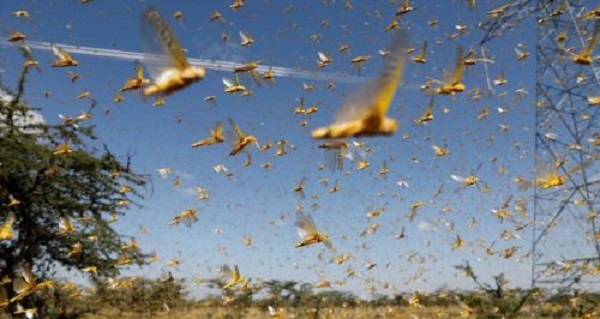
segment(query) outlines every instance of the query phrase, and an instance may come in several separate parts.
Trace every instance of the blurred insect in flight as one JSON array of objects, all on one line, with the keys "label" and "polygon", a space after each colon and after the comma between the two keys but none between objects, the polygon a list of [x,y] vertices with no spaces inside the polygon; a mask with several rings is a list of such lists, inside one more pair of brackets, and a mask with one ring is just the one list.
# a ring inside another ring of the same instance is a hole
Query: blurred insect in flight
[{"label": "blurred insect in flight", "polygon": [[229,121],[235,132],[237,136],[237,140],[236,138],[235,141],[234,147],[229,154],[229,156],[234,156],[238,154],[249,144],[254,144],[260,151],[260,146],[258,143],[258,139],[252,135],[248,135],[244,134],[244,133],[236,122],[230,118]]},{"label": "blurred insect in flight", "polygon": [[328,236],[324,233],[318,231],[313,221],[311,216],[302,212],[298,210],[295,224],[297,228],[298,234],[300,236],[301,240],[295,244],[295,247],[301,247],[310,246],[322,242],[327,248],[332,249],[333,247],[331,241]]},{"label": "blurred insect in flight", "polygon": [[475,175],[479,170],[482,166],[481,162],[476,170],[472,173],[464,177],[457,175],[451,174],[451,178],[456,181],[462,183],[462,186],[456,190],[457,192],[467,187],[473,186],[477,185],[478,186],[481,181],[480,178]]},{"label": "blurred insect in flight", "polygon": [[197,214],[197,210],[195,209],[188,209],[173,217],[172,221],[169,225],[177,225],[181,223],[184,223],[187,227],[191,227],[193,223],[198,221]]},{"label": "blurred insect in flight", "polygon": [[10,240],[13,238],[14,234],[13,225],[16,220],[16,216],[13,212],[9,212],[6,217],[5,221],[4,222],[0,228],[0,241]]},{"label": "blurred insect in flight", "polygon": [[428,123],[434,119],[434,116],[433,111],[435,95],[433,95],[425,111],[419,118],[415,120],[415,124],[420,125],[424,125]]},{"label": "blurred insect in flight", "polygon": [[293,192],[297,194],[302,200],[306,198],[306,196],[304,190],[304,185],[306,181],[306,177],[303,177],[301,181],[294,187]]},{"label": "blurred insect in flight", "polygon": [[224,93],[234,94],[238,92],[242,92],[246,91],[246,87],[240,83],[239,78],[236,73],[235,77],[235,81],[230,80],[232,79],[224,78],[223,77],[222,82],[225,86],[224,91]]},{"label": "blurred insect in flight", "polygon": [[345,101],[343,106],[336,116],[335,123],[331,126],[315,129],[312,133],[312,138],[339,138],[380,135],[392,135],[397,129],[397,124],[396,120],[385,116],[395,95],[398,86],[402,77],[405,61],[404,51],[408,46],[408,38],[406,33],[399,33],[393,43],[392,48],[392,52],[386,60],[383,73],[379,78],[359,89],[358,92]]},{"label": "blurred insect in flight", "polygon": [[414,7],[411,6],[409,2],[409,0],[403,0],[401,7],[398,9],[395,15],[398,16],[400,16],[410,12],[414,10]]},{"label": "blurred insect in flight", "polygon": [[412,60],[417,63],[424,64],[426,63],[427,44],[427,40],[425,40],[423,44],[423,46],[419,54],[419,55],[412,57]]},{"label": "blurred insect in flight", "polygon": [[[184,51],[174,33],[165,20],[163,20],[158,12],[152,8],[148,8],[143,14],[141,23],[142,31],[147,49],[146,50],[150,53],[145,60],[147,66],[153,76],[153,82],[145,88],[143,92],[145,96],[158,95],[164,97],[184,88],[191,84],[204,78],[205,74],[204,68],[191,66],[188,62]],[[155,54],[158,52],[162,54]]]},{"label": "blurred insect in flight", "polygon": [[222,287],[223,290],[229,289],[237,285],[241,285],[242,284],[246,281],[245,277],[241,275],[239,269],[237,265],[235,265],[233,270],[230,269],[229,266],[225,265],[221,269],[223,273],[227,273],[228,274],[230,278],[229,282]]},{"label": "blurred insect in flight", "polygon": [[446,95],[453,95],[457,93],[462,92],[466,89],[465,85],[462,82],[462,76],[464,63],[463,62],[463,51],[461,46],[457,50],[456,63],[454,71],[454,74],[449,76],[446,80],[442,82],[440,87],[437,88],[436,93]]},{"label": "blurred insect in flight", "polygon": [[576,166],[568,170],[564,170],[564,174],[559,174],[558,170],[564,163],[560,165],[556,165],[549,169],[544,165],[538,165],[539,167],[536,174],[535,185],[542,189],[546,189],[558,187],[563,185],[569,179],[571,175],[587,167],[593,163],[591,161]]},{"label": "blurred insect in flight", "polygon": [[566,51],[572,55],[571,60],[575,63],[581,65],[591,65],[595,58],[591,56],[597,41],[600,34],[600,20],[596,20],[593,32],[589,40],[587,45],[580,54],[576,54],[571,52]]},{"label": "blurred insect in flight", "polygon": [[10,301],[11,303],[14,302],[19,301],[28,296],[38,291],[45,290],[55,287],[53,281],[49,280],[39,283],[38,284],[35,276],[28,266],[23,265],[21,268],[21,275],[13,279],[13,289],[16,294]]},{"label": "blurred insect in flight", "polygon": [[196,148],[200,147],[219,143],[223,143],[224,139],[223,134],[223,124],[219,121],[216,125],[215,129],[210,131],[211,136],[207,138],[200,140],[193,144],[192,143],[192,148]]},{"label": "blurred insect in flight", "polygon": [[74,60],[68,52],[63,49],[58,47],[54,45],[52,45],[52,49],[53,53],[57,59],[52,65],[52,67],[63,67],[78,66],[78,61]]},{"label": "blurred insect in flight", "polygon": [[333,60],[332,58],[324,53],[320,52],[318,52],[318,56],[317,65],[318,68],[322,68],[330,64]]},{"label": "blurred insect in flight", "polygon": [[142,65],[141,64],[137,59],[135,62],[136,77],[134,78],[129,78],[127,79],[125,84],[119,89],[119,93],[120,93],[131,90],[135,90],[140,88],[150,83],[150,79],[144,78],[144,74]]}]

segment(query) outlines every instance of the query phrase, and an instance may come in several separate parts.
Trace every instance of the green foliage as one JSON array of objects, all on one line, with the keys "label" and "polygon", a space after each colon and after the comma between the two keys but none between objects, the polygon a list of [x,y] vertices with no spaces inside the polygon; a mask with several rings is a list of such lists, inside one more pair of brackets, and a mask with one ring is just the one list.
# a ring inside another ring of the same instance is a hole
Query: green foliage
[{"label": "green foliage", "polygon": [[[128,257],[132,264],[144,265],[146,255],[137,247],[123,249],[125,238],[112,228],[111,223],[124,214],[130,205],[136,205],[135,200],[143,197],[140,192],[146,185],[146,178],[131,171],[129,157],[125,164],[111,153],[105,144],[100,151],[95,140],[94,127],[86,124],[87,117],[75,118],[58,125],[32,121],[33,110],[22,101],[28,71],[25,67],[19,79],[16,93],[7,88],[1,88],[9,97],[0,102],[0,225],[4,224],[10,212],[16,217],[12,228],[14,235],[12,239],[0,240],[0,274],[5,274],[14,279],[21,276],[21,267],[31,268],[38,280],[53,278],[59,268],[78,272],[87,267],[95,267],[96,272],[90,272],[94,277],[115,276],[119,273],[118,257]],[[22,302],[34,304],[40,308],[44,301],[32,294]],[[9,300],[16,294],[8,285],[0,288],[6,290]],[[84,248],[79,252],[73,253],[73,247],[77,244]],[[44,309],[37,309],[43,317],[48,316]],[[72,231],[65,227],[67,222],[73,223]],[[94,108],[93,103],[87,115],[91,115]],[[68,147],[70,152],[56,151]],[[12,302],[11,310],[16,306]]]}]

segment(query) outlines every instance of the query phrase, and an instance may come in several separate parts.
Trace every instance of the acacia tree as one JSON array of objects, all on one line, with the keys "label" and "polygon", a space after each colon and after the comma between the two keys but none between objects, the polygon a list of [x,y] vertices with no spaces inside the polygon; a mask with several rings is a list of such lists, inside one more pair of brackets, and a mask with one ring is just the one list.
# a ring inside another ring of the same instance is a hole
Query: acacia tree
[{"label": "acacia tree", "polygon": [[143,197],[141,193],[147,186],[147,177],[133,172],[130,167],[130,156],[119,160],[107,147],[95,142],[94,126],[86,124],[93,110],[93,104],[88,113],[76,118],[66,118],[59,126],[29,120],[35,110],[24,104],[23,99],[28,70],[24,67],[15,90],[0,86],[2,95],[0,99],[0,279],[0,308],[4,306],[7,312],[14,313],[18,301],[26,308],[36,307],[40,316],[48,317],[40,291],[45,290],[59,290],[59,287],[36,287],[36,283],[27,282],[28,289],[20,296],[15,289],[28,281],[24,276],[29,268],[39,283],[52,278],[61,270],[85,272],[94,280],[104,277],[118,275],[120,266],[145,264],[147,255],[141,252],[135,241],[117,233],[111,223],[126,212],[130,205],[139,205],[135,202]]}]

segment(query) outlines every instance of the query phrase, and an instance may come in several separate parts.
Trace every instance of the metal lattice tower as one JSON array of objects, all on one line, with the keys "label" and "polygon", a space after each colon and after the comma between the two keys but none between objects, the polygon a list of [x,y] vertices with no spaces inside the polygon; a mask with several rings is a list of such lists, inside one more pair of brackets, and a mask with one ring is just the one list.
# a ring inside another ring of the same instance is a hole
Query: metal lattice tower
[{"label": "metal lattice tower", "polygon": [[574,289],[587,288],[600,282],[600,215],[600,183],[600,168],[597,162],[600,157],[600,101],[594,101],[594,97],[600,98],[600,61],[594,61],[590,64],[576,63],[575,58],[589,46],[592,37],[599,38],[600,18],[584,18],[595,8],[584,5],[590,5],[590,1],[581,0],[547,1],[539,3],[537,26],[537,59],[535,161],[533,236],[532,259],[532,286],[561,289]]}]

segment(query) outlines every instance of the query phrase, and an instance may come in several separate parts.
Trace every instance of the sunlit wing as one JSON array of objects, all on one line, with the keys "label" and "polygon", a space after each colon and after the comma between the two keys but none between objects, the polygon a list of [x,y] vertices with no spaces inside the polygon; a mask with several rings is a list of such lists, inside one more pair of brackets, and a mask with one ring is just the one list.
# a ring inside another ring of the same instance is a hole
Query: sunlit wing
[{"label": "sunlit wing", "polygon": [[388,109],[394,97],[397,88],[401,80],[405,63],[405,58],[404,53],[408,45],[408,36],[404,33],[400,33],[393,42],[390,55],[386,60],[383,72],[378,79],[364,86],[346,100],[335,118],[335,123],[342,123],[364,117],[366,115],[374,112],[383,117]]},{"label": "sunlit wing", "polygon": [[53,45],[52,48],[53,54],[60,60],[71,60],[72,58],[70,54],[63,49]]},{"label": "sunlit wing", "polygon": [[241,139],[245,137],[246,136],[239,126],[233,119],[229,118],[228,120],[231,125],[236,133],[239,139]]},{"label": "sunlit wing", "polygon": [[297,212],[296,220],[295,224],[298,229],[298,233],[301,238],[305,238],[308,236],[317,232],[313,221],[311,216],[304,213],[300,211],[301,212]]},{"label": "sunlit wing", "polygon": [[225,86],[230,87],[234,85],[234,84],[231,79],[225,78],[224,79],[223,77],[222,82]]},{"label": "sunlit wing", "polygon": [[238,267],[236,264],[234,267],[234,274],[233,272],[234,278],[237,278],[235,279],[240,278],[241,278],[240,272]]},{"label": "sunlit wing", "polygon": [[144,80],[144,75],[143,68],[139,60],[135,60],[136,74],[136,78],[139,80]]},{"label": "sunlit wing", "polygon": [[453,83],[462,83],[462,79],[463,61],[463,50],[461,46],[459,46],[457,50],[456,61],[455,69],[454,72]]},{"label": "sunlit wing", "polygon": [[456,175],[452,174],[451,177],[454,180],[460,182],[464,182],[466,179],[467,178]]},{"label": "sunlit wing", "polygon": [[325,56],[322,52],[318,52],[319,59],[322,61],[324,61],[328,60],[327,56]]},{"label": "sunlit wing", "polygon": [[23,266],[21,270],[22,274],[23,277],[28,285],[32,287],[35,287],[36,283],[36,279],[35,276],[28,267]]},{"label": "sunlit wing", "polygon": [[174,33],[166,21],[161,18],[159,13],[153,8],[148,8],[144,13],[142,21],[142,31],[144,35],[144,39],[148,46],[160,48],[160,52],[169,58],[170,65],[179,69],[182,70],[186,69],[189,65],[184,51]]},{"label": "sunlit wing", "polygon": [[217,122],[214,133],[214,137],[221,137],[222,139],[224,128],[224,127],[221,121],[220,121],[218,122]]},{"label": "sunlit wing", "polygon": [[13,290],[19,295],[25,294],[30,291],[32,287],[22,278],[20,277],[16,277],[18,278],[13,279]]}]

